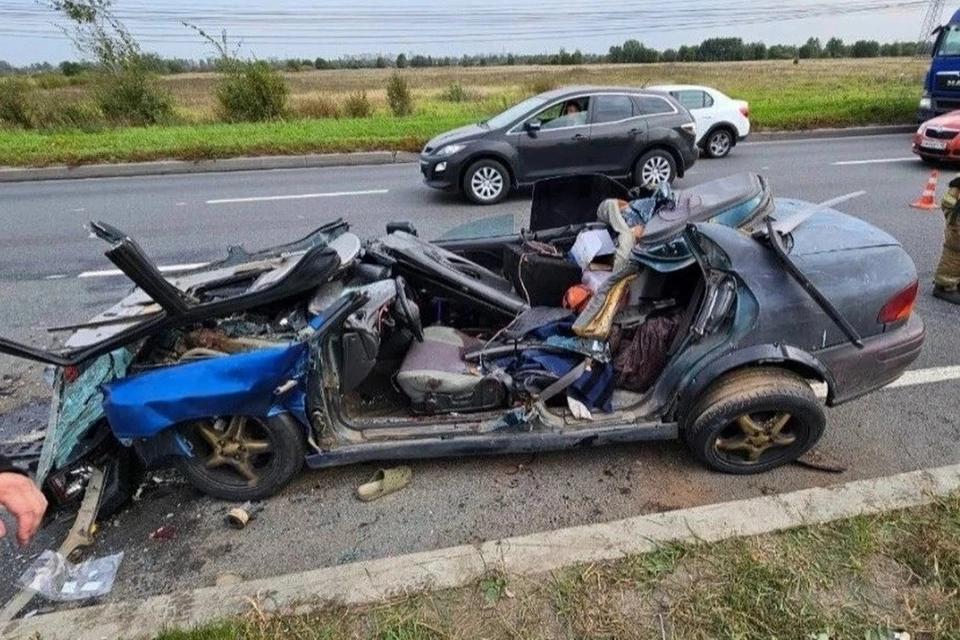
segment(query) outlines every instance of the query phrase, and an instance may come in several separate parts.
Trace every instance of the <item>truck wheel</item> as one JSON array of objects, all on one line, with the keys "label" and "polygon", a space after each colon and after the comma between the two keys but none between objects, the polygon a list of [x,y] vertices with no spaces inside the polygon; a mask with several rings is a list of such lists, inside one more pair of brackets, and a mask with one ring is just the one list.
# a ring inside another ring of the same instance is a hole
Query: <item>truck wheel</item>
[{"label": "truck wheel", "polygon": [[727,473],[744,475],[764,472],[794,461],[809,451],[821,437],[825,426],[825,416],[820,403],[807,382],[792,372],[775,368],[753,368],[737,371],[724,376],[707,390],[695,404],[684,421],[684,438],[693,455],[711,469]]},{"label": "truck wheel", "polygon": [[236,501],[258,500],[272,496],[282,489],[301,470],[306,454],[306,444],[302,430],[296,422],[284,416],[266,418],[233,416],[199,421],[182,428],[181,432],[193,447],[193,457],[178,457],[179,468],[195,488],[208,495],[225,500]]},{"label": "truck wheel", "polygon": [[463,190],[467,198],[472,202],[476,204],[486,205],[499,203],[505,199],[509,193],[511,185],[509,173],[504,165],[497,161],[490,159],[482,159],[469,166],[464,176],[463,183]]}]

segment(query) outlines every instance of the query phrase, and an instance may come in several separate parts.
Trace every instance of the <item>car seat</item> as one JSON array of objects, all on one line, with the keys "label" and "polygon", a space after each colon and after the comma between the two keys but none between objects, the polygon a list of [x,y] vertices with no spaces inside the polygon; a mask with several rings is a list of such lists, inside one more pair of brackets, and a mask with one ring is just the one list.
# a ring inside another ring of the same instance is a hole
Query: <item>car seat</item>
[{"label": "car seat", "polygon": [[467,351],[481,346],[482,342],[451,327],[441,326],[425,327],[423,342],[414,342],[407,353],[395,378],[396,383],[410,400],[414,413],[429,414],[491,410],[504,406],[507,396],[507,376],[494,374],[483,375],[476,366],[466,362],[464,357]]}]

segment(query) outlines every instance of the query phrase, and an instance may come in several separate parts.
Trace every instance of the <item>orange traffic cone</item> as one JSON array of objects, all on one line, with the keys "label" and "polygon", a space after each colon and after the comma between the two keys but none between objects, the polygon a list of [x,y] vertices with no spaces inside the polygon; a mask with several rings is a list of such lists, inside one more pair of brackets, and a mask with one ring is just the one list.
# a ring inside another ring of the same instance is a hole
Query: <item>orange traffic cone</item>
[{"label": "orange traffic cone", "polygon": [[920,198],[909,206],[914,208],[928,210],[933,210],[938,208],[935,198],[938,179],[938,174],[936,169],[932,169],[930,177]]}]

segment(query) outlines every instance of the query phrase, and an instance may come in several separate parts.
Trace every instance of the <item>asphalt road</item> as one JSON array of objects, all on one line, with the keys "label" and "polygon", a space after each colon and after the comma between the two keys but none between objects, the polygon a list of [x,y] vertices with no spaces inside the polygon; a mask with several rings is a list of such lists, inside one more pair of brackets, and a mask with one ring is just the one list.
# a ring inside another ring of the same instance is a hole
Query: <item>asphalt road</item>
[{"label": "asphalt road", "polygon": [[[702,469],[674,442],[534,456],[415,462],[413,484],[397,494],[370,504],[358,503],[351,491],[376,469],[371,464],[304,474],[279,497],[269,501],[247,530],[226,528],[222,517],[229,505],[200,497],[175,480],[147,488],[141,500],[103,528],[95,554],[124,550],[127,554],[111,599],[210,585],[220,571],[234,571],[251,578],[476,541],[937,466],[960,461],[959,382],[950,380],[883,391],[830,412],[822,450],[849,467],[843,474],[831,474],[796,466],[753,477],[722,476]],[[380,233],[389,220],[410,220],[428,239],[478,217],[513,214],[520,223],[529,209],[529,195],[518,194],[499,206],[479,208],[421,186],[416,165],[381,166],[0,185],[0,326],[4,335],[46,346],[52,339],[43,327],[85,320],[116,299],[128,285],[120,278],[88,273],[112,268],[102,255],[105,244],[88,238],[82,225],[89,220],[105,220],[131,233],[162,266],[201,262],[219,257],[229,244],[242,243],[251,249],[288,241],[335,217],[344,217],[362,237]],[[960,365],[960,310],[930,297],[930,283],[942,240],[942,216],[907,207],[922,191],[930,170],[910,155],[908,135],[843,139],[744,144],[723,160],[701,160],[678,187],[741,171],[759,171],[768,178],[776,195],[820,201],[863,189],[868,194],[839,207],[890,232],[903,242],[922,275],[918,309],[928,326],[927,344],[914,369]],[[0,357],[0,435],[42,427],[45,395],[38,368]],[[35,552],[56,546],[68,523],[67,513],[46,529],[29,550],[0,552],[0,599],[10,594],[12,580]],[[176,528],[174,540],[151,540],[148,534],[166,523]],[[942,172],[940,194],[953,173]]]}]

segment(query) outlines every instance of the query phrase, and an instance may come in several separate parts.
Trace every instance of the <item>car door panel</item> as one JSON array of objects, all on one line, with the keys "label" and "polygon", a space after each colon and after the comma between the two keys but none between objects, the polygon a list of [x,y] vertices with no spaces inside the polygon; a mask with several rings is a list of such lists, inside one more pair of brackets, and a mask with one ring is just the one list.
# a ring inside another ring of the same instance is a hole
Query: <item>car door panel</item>
[{"label": "car door panel", "polygon": [[592,171],[617,176],[625,176],[631,172],[632,164],[640,149],[646,146],[648,133],[647,124],[630,96],[621,94],[594,96],[591,102],[591,119],[590,162]]},{"label": "car door panel", "polygon": [[589,154],[590,146],[589,103],[588,99],[581,98],[577,101],[584,107],[578,115],[560,115],[560,109],[573,100],[566,100],[551,106],[532,117],[528,122],[534,121],[541,122],[540,130],[533,130],[522,127],[517,143],[519,181],[527,183],[548,177],[581,173],[589,170],[590,166]]},{"label": "car door panel", "polygon": [[580,173],[590,167],[587,161],[590,136],[590,126],[582,126],[562,129],[522,133],[517,143],[521,181],[528,182],[552,176]]}]

